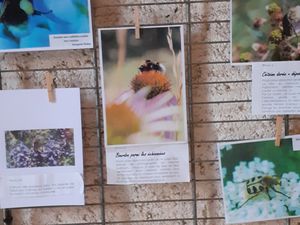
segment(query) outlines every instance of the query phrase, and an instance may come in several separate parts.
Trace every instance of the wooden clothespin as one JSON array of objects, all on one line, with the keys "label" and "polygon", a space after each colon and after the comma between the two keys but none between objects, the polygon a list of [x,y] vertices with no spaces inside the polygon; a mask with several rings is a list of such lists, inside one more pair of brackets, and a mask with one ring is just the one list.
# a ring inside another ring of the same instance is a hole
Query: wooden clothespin
[{"label": "wooden clothespin", "polygon": [[275,146],[278,147],[280,146],[281,137],[283,122],[283,116],[276,116],[276,124],[275,139]]},{"label": "wooden clothespin", "polygon": [[140,12],[139,8],[140,7],[136,6],[134,8],[134,13],[135,29],[135,37],[136,39],[140,39],[140,14],[139,16]]},{"label": "wooden clothespin", "polygon": [[52,73],[48,72],[46,74],[46,85],[48,93],[48,98],[49,102],[55,102],[55,95],[54,91],[55,87],[54,82],[54,75],[53,77]]},{"label": "wooden clothespin", "polygon": [[24,71],[19,71],[18,73],[20,77],[23,90],[24,89],[28,88],[27,87],[26,82],[26,75]]}]

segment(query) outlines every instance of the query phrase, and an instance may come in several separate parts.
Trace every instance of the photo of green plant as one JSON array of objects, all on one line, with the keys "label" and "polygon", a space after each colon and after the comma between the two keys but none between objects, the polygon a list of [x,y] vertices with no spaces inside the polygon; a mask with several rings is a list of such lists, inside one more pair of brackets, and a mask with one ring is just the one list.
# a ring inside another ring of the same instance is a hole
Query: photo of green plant
[{"label": "photo of green plant", "polygon": [[145,27],[141,29],[141,39],[135,39],[135,29],[100,29],[99,33],[101,49],[102,79],[104,88],[102,93],[104,101],[103,102],[106,144],[110,145],[141,144],[186,141],[185,81],[183,55],[184,51],[183,47],[182,26],[166,26],[162,27]]},{"label": "photo of green plant", "polygon": [[232,44],[231,49],[231,57],[232,63],[240,63],[268,61],[285,61],[300,60],[300,4],[299,0],[246,0],[232,0],[231,37]]},{"label": "photo of green plant", "polygon": [[218,146],[220,161],[220,168],[222,181],[223,197],[225,208],[225,218],[227,223],[239,223],[256,221],[260,221],[300,216],[300,169],[299,165],[300,157],[300,151],[293,151],[292,142],[292,138],[286,138],[281,140],[281,147],[275,147],[274,140],[251,141],[226,143]]},{"label": "photo of green plant", "polygon": [[75,165],[74,136],[73,129],[66,128],[64,129],[54,129],[32,130],[20,130],[6,131],[5,134],[6,152],[6,156],[7,168],[26,168],[37,167],[68,166]]}]

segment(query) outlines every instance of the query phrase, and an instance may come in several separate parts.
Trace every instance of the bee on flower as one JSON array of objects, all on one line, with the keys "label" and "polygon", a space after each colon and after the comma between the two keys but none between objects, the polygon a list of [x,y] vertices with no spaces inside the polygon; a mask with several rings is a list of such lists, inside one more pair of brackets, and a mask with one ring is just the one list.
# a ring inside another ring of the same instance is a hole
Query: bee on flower
[{"label": "bee on flower", "polygon": [[143,64],[138,67],[139,72],[130,80],[130,89],[122,93],[111,103],[106,105],[106,128],[108,144],[114,144],[137,143],[141,142],[145,143],[154,142],[165,142],[176,141],[179,137],[177,133],[180,129],[178,117],[180,119],[180,111],[176,97],[171,90],[171,83],[168,77],[165,73],[165,67],[158,62],[154,62],[150,60],[146,60]]}]

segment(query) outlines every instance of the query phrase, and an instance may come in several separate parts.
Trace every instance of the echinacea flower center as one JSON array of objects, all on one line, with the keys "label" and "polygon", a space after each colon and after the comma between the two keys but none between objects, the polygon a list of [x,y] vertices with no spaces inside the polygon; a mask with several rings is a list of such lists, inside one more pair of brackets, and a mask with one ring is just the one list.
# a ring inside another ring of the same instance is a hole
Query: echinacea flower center
[{"label": "echinacea flower center", "polygon": [[134,133],[138,132],[140,129],[140,119],[135,113],[126,103],[121,103],[123,104],[113,104],[106,107],[107,132],[108,138],[107,136],[108,144],[122,144],[126,143],[126,141],[127,137]]}]

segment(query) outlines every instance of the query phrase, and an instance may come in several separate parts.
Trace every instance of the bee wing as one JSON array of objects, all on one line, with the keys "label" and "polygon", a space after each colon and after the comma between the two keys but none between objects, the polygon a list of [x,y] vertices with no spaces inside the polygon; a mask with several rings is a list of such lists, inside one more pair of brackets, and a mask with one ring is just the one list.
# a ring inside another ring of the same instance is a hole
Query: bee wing
[{"label": "bee wing", "polygon": [[1,5],[0,8],[0,21],[5,11],[8,4],[8,0],[3,0]]}]

